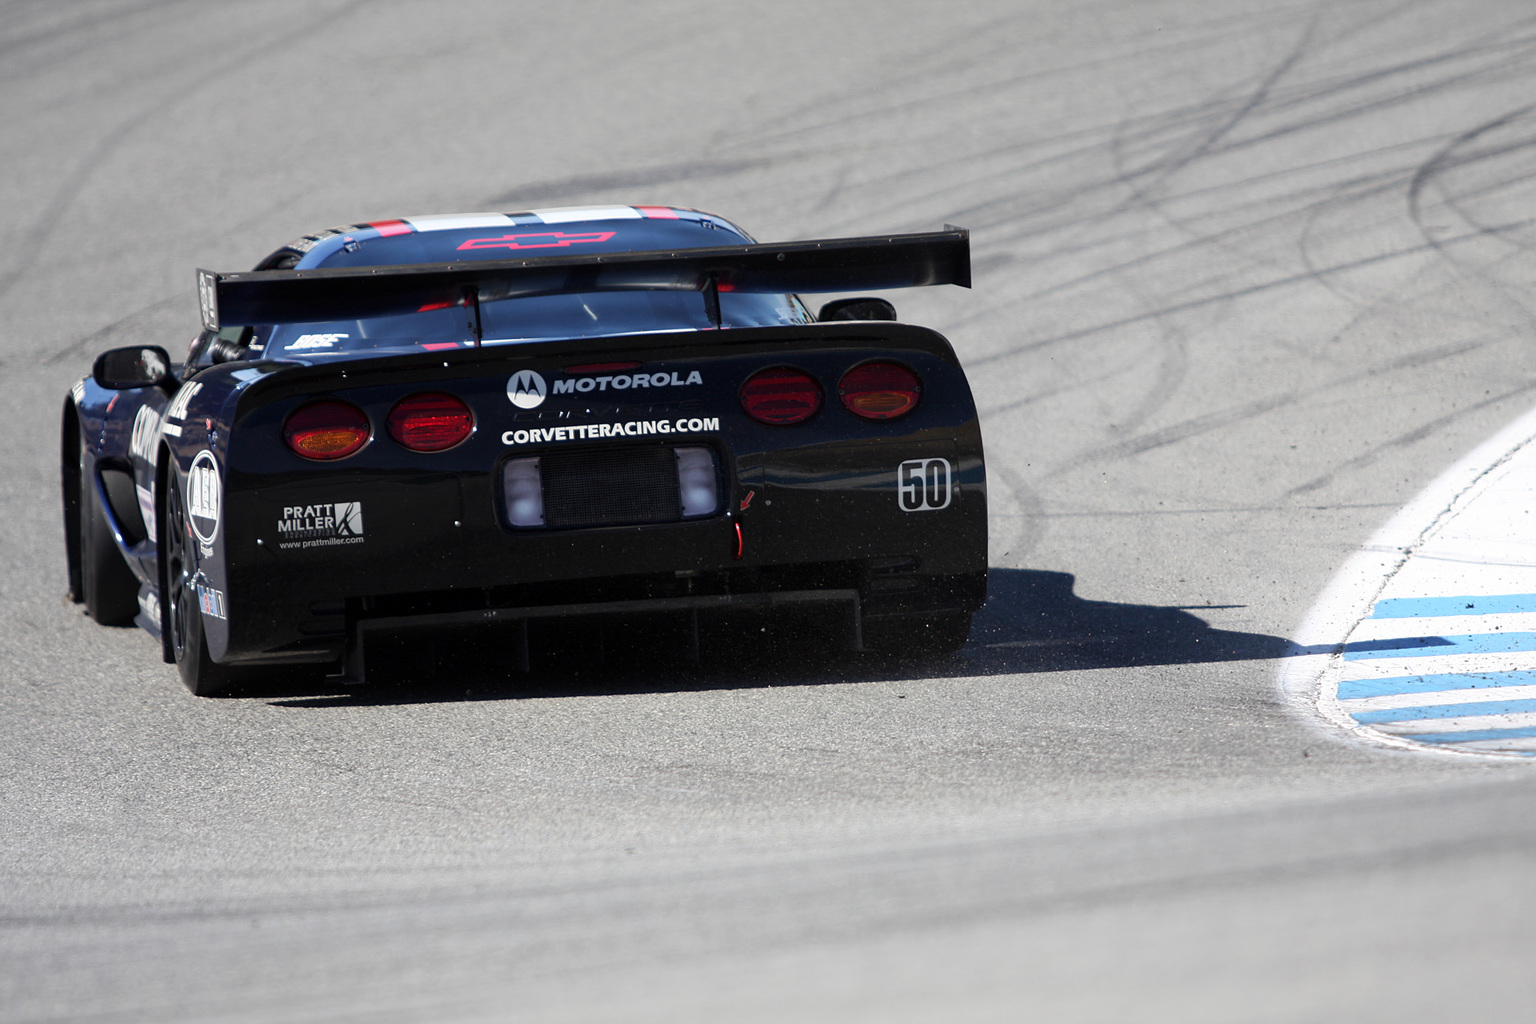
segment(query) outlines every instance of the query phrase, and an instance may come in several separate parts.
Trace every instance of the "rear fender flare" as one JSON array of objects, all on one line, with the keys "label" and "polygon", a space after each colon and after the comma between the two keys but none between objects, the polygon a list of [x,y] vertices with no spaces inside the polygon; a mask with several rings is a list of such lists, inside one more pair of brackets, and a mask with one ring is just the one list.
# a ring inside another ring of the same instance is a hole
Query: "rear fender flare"
[{"label": "rear fender flare", "polygon": [[80,463],[81,427],[79,413],[72,398],[66,400],[63,409],[61,432],[61,485],[66,552],[68,593],[72,602],[79,603],[83,601],[83,574],[80,546],[81,481]]},{"label": "rear fender flare", "polygon": [[154,522],[152,528],[156,544],[156,578],[157,600],[160,616],[160,633],[162,660],[168,664],[175,664],[174,650],[172,645],[169,603],[166,598],[168,592],[167,561],[168,539],[165,535],[165,503],[167,491],[168,474],[174,471],[174,456],[167,445],[162,442],[157,449],[154,479],[155,483]]}]

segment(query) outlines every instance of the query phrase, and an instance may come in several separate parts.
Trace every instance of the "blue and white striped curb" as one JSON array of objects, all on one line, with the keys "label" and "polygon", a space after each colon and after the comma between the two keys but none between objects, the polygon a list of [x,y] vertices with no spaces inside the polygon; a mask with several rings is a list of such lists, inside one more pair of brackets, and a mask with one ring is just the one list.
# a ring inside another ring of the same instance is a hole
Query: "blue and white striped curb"
[{"label": "blue and white striped curb", "polygon": [[1343,663],[1336,673],[1332,695],[1340,711],[1355,723],[1399,740],[1469,751],[1536,755],[1536,625],[1536,593],[1415,598],[1389,598],[1377,601],[1371,616],[1358,625],[1338,654]]},{"label": "blue and white striped curb", "polygon": [[1535,409],[1455,465],[1399,513],[1340,570],[1298,632],[1296,641],[1280,672],[1280,683],[1293,702],[1310,704],[1326,718],[1364,738],[1401,747],[1487,756],[1536,758],[1536,456]]}]

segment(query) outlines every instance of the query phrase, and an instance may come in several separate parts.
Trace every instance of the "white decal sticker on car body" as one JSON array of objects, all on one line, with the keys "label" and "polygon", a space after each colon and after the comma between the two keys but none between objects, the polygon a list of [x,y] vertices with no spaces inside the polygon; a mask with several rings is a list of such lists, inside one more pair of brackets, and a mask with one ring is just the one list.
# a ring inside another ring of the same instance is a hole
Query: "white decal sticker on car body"
[{"label": "white decal sticker on car body", "polygon": [[909,512],[944,509],[950,504],[952,495],[952,467],[945,458],[929,458],[905,461],[899,465],[897,475],[898,503],[902,510]]},{"label": "white decal sticker on car body", "polygon": [[216,461],[211,451],[205,449],[194,458],[187,480],[187,512],[192,529],[204,546],[211,546],[217,536],[221,517],[222,487]]},{"label": "white decal sticker on car body", "polygon": [[284,550],[359,544],[365,540],[361,502],[337,502],[284,507],[277,523],[278,547]]},{"label": "white decal sticker on car body", "polygon": [[698,385],[703,383],[700,371],[695,370],[689,372],[685,379],[676,371],[666,372],[607,375],[592,377],[569,378],[555,381],[553,387],[554,394],[587,393],[593,391],[622,390],[633,388]]},{"label": "white decal sticker on car body", "polygon": [[548,392],[544,377],[535,371],[525,369],[517,372],[510,377],[507,386],[507,396],[514,406],[521,409],[535,409],[543,403]]},{"label": "white decal sticker on car body", "polygon": [[302,335],[284,347],[288,351],[324,348],[330,348],[336,345],[339,340],[350,338],[348,333],[316,333]]},{"label": "white decal sticker on car body", "polygon": [[198,381],[193,381],[182,385],[167,410],[165,416],[166,420],[183,420],[186,415],[191,401],[202,388],[202,383]]},{"label": "white decal sticker on car body", "polygon": [[515,445],[602,439],[610,437],[681,434],[716,432],[720,429],[718,416],[686,418],[575,425],[556,427],[523,429],[503,432],[501,440],[504,445]]},{"label": "white decal sticker on car body", "polygon": [[160,423],[160,417],[150,405],[141,405],[135,417],[130,440],[130,455],[147,462],[153,462],[153,454],[156,431]]}]

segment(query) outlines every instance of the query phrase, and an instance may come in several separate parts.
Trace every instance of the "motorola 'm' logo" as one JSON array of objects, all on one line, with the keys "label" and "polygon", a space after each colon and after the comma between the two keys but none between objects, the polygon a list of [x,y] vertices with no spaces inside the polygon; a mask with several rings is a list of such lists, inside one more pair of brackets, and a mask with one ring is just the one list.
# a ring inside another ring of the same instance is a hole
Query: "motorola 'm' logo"
[{"label": "motorola 'm' logo", "polygon": [[546,382],[538,372],[524,369],[512,375],[509,379],[507,387],[507,394],[513,405],[521,409],[535,409],[543,403],[547,394]]}]

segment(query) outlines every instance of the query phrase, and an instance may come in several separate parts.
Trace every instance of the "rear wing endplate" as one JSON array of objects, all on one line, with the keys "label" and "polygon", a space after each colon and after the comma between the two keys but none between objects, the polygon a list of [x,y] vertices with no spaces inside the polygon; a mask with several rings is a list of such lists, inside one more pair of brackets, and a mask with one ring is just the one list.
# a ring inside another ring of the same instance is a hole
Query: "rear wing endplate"
[{"label": "rear wing endplate", "polygon": [[942,232],[661,251],[335,269],[253,271],[223,274],[198,269],[198,286],[203,325],[213,331],[223,326],[313,322],[383,316],[541,295],[617,290],[702,291],[718,324],[718,292],[784,293],[849,292],[948,284],[970,287],[969,231],[948,225]]}]

